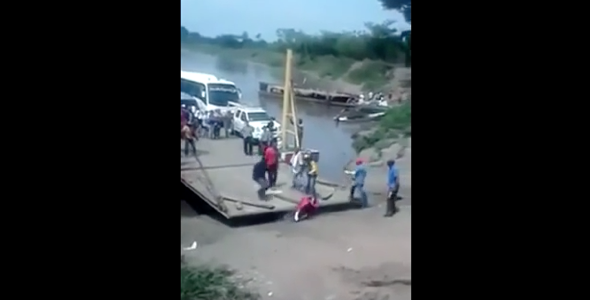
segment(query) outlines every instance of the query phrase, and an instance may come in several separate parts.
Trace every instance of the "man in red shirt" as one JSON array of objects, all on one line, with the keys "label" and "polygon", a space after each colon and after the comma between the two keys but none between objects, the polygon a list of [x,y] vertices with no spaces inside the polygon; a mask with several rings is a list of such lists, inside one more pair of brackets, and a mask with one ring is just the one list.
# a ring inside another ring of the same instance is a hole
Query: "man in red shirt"
[{"label": "man in red shirt", "polygon": [[270,145],[264,150],[264,159],[266,163],[268,176],[269,186],[273,187],[276,185],[278,169],[278,151],[276,148],[276,142],[272,141]]}]

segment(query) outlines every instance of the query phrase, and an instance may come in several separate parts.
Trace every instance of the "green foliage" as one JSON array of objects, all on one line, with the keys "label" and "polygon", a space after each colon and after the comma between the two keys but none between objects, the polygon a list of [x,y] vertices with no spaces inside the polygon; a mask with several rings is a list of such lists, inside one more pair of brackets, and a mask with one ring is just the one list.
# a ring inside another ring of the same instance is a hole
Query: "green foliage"
[{"label": "green foliage", "polygon": [[[295,61],[297,70],[312,71],[322,77],[328,77],[334,79],[347,75],[344,79],[357,84],[365,84],[364,89],[375,89],[386,83],[388,79],[388,72],[394,64],[400,64],[411,65],[411,53],[409,39],[392,28],[393,22],[388,21],[381,24],[367,23],[365,31],[343,32],[339,33],[331,32],[323,32],[318,35],[310,35],[294,29],[278,29],[276,33],[278,40],[271,42],[267,42],[258,34],[252,39],[246,31],[240,35],[230,35],[226,34],[215,37],[204,37],[197,33],[191,32],[181,26],[181,43],[185,46],[194,47],[202,51],[221,55],[225,50],[230,57],[247,59],[277,67],[281,67],[284,63],[284,54],[286,49],[292,49],[295,55]],[[356,68],[347,73],[355,61],[365,61],[361,68]]]},{"label": "green foliage", "polygon": [[411,22],[411,0],[379,0],[382,4],[384,8],[389,9],[397,10],[401,12],[404,16],[405,20],[409,23]]},{"label": "green foliage", "polygon": [[411,101],[408,101],[397,107],[391,108],[379,122],[380,127],[386,129],[404,130],[411,125]]},{"label": "green foliage", "polygon": [[379,143],[383,141],[396,139],[402,136],[411,136],[411,103],[408,101],[397,107],[391,108],[379,122],[377,126],[370,134],[354,136],[353,147],[357,152],[357,153],[363,150],[374,146],[378,148],[383,148],[387,146],[387,142],[379,147]]},{"label": "green foliage", "polygon": [[259,295],[238,287],[238,283],[231,280],[232,272],[225,268],[213,268],[204,266],[194,267],[190,267],[181,262],[181,300],[208,300],[212,299],[219,300],[256,300],[261,299]]}]

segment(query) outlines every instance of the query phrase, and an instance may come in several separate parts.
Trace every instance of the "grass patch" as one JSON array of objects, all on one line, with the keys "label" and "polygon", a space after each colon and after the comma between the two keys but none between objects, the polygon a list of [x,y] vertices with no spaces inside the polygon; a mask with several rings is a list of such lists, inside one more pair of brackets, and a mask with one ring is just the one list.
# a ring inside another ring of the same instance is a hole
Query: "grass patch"
[{"label": "grass patch", "polygon": [[239,287],[239,283],[232,280],[233,272],[226,268],[220,267],[214,268],[206,266],[190,267],[181,262],[181,300],[256,300],[260,299],[260,295]]},{"label": "grass patch", "polygon": [[341,77],[349,70],[351,66],[354,62],[354,60],[346,58],[339,58],[332,56],[321,56],[313,58],[307,57],[296,57],[295,63],[295,67],[301,70],[312,71],[316,73],[321,77],[327,77],[333,79],[337,79]]},{"label": "grass patch", "polygon": [[352,145],[356,152],[358,153],[365,149],[376,146],[382,148],[385,146],[380,144],[380,142],[394,139],[398,139],[400,136],[405,137],[411,136],[411,101],[408,101],[397,107],[391,108],[379,122],[376,129],[371,133],[367,135],[360,135],[355,137]]},{"label": "grass patch", "polygon": [[353,70],[348,74],[346,79],[351,83],[360,84],[364,84],[363,88],[366,90],[372,90],[376,89],[388,83],[388,79],[386,75],[391,69],[391,67],[381,62],[377,61],[364,60],[362,66]]}]

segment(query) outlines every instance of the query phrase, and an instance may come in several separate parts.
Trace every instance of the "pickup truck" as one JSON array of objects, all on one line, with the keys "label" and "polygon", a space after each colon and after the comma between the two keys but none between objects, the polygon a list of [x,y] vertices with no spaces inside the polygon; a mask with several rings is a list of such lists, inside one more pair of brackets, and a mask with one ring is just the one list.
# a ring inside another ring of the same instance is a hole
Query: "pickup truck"
[{"label": "pickup truck", "polygon": [[233,129],[234,135],[241,136],[240,132],[244,127],[247,120],[251,126],[254,127],[253,137],[254,139],[254,143],[258,143],[260,137],[263,131],[262,128],[268,124],[271,120],[274,124],[275,129],[276,127],[275,136],[277,139],[281,128],[279,123],[272,119],[264,109],[257,107],[237,107],[234,112]]}]

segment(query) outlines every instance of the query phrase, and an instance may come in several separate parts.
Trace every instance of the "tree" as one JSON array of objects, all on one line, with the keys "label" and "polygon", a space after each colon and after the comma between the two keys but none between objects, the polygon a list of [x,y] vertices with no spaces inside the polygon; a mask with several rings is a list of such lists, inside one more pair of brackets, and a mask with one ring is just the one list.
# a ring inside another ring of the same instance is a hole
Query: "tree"
[{"label": "tree", "polygon": [[404,15],[405,20],[409,23],[411,23],[411,0],[379,0],[382,4],[385,9],[391,9],[396,10],[400,12]]},{"label": "tree", "polygon": [[183,26],[181,26],[181,41],[185,41],[189,35],[189,33],[188,29],[187,29]]}]

